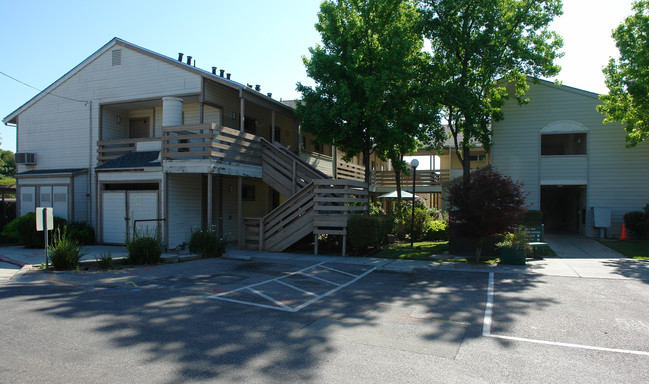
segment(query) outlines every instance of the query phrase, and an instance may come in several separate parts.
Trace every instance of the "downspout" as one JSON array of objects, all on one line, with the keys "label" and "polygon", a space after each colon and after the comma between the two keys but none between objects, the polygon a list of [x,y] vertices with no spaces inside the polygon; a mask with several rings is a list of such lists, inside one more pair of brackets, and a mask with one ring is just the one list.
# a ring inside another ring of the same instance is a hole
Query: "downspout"
[{"label": "downspout", "polygon": [[[87,221],[89,224],[92,223],[92,218],[91,209],[92,205],[91,200],[91,192],[92,170],[92,101],[88,101],[89,109],[89,163],[88,172],[87,195]],[[95,228],[97,228],[97,223],[95,223]]]}]

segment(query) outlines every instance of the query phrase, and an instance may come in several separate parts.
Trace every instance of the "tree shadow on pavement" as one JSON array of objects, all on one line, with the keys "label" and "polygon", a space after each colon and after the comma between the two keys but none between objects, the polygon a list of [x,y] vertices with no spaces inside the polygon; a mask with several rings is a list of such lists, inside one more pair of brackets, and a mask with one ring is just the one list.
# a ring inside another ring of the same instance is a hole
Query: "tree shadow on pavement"
[{"label": "tree shadow on pavement", "polygon": [[[215,379],[229,382],[242,381],[283,381],[304,382],[318,379],[318,368],[336,353],[340,342],[353,342],[381,346],[384,340],[396,348],[413,352],[441,339],[449,345],[439,356],[453,358],[463,339],[481,337],[488,279],[488,273],[432,271],[409,273],[375,272],[295,313],[215,300],[207,296],[282,275],[302,268],[296,263],[260,263],[210,259],[184,263],[94,274],[35,272],[22,274],[11,282],[0,287],[0,304],[4,309],[0,321],[6,333],[16,335],[6,339],[4,348],[15,351],[5,357],[5,365],[20,364],[23,355],[36,362],[60,359],[65,371],[48,370],[49,381],[67,380],[107,382],[138,381],[175,383]],[[499,303],[499,325],[515,320],[513,316],[554,304],[550,297],[533,300],[510,298]],[[522,291],[534,288],[538,281],[532,276],[521,276],[503,289]],[[417,343],[390,341],[389,337],[400,337],[399,329],[407,330]]]}]

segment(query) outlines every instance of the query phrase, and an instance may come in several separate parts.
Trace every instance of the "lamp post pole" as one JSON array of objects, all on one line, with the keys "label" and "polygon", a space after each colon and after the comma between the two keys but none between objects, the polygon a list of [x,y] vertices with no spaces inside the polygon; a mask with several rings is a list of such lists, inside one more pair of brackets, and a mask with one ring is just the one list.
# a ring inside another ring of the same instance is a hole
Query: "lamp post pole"
[{"label": "lamp post pole", "polygon": [[411,226],[411,248],[414,248],[414,222],[415,200],[415,195],[416,175],[416,171],[418,164],[419,166],[419,162],[417,159],[413,159],[411,163],[411,165],[413,168],[413,178],[412,199],[412,203]]}]

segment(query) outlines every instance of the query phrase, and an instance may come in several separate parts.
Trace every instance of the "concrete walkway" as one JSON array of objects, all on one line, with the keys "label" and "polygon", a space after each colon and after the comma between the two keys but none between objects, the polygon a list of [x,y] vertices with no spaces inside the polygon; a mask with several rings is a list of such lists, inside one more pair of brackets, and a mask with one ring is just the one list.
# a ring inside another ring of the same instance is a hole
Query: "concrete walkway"
[{"label": "concrete walkway", "polygon": [[[491,265],[384,259],[365,257],[348,257],[251,251],[247,250],[229,249],[223,258],[272,262],[286,260],[300,260],[312,262],[327,262],[371,265],[380,270],[398,272],[411,272],[417,269],[429,270],[476,271],[503,273],[517,273],[574,277],[621,279],[637,279],[649,281],[649,261],[629,259],[594,240],[579,236],[547,235],[545,239],[558,256],[546,258],[542,260],[528,259],[526,266]],[[0,247],[0,284],[8,280],[21,270],[21,267],[29,268],[33,265],[45,264],[44,250],[26,249],[21,246]],[[114,260],[127,257],[125,249],[119,246],[84,246],[84,256],[81,262],[91,262],[110,252]],[[162,258],[167,261],[175,261],[197,259],[196,255],[189,254],[185,251],[179,255],[174,252],[163,254]]]}]

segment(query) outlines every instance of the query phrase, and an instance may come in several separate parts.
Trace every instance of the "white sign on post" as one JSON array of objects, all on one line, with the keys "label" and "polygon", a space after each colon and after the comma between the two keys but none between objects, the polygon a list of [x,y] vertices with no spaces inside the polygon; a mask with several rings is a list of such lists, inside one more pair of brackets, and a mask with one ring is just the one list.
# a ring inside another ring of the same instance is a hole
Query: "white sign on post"
[{"label": "white sign on post", "polygon": [[44,227],[48,230],[53,230],[54,225],[53,224],[53,209],[50,207],[37,207],[36,210],[36,227],[37,231],[43,231]]},{"label": "white sign on post", "polygon": [[45,257],[45,262],[46,268],[49,267],[48,257],[47,253],[48,245],[48,231],[53,230],[54,226],[53,221],[53,208],[49,207],[36,207],[36,227],[37,231],[44,231]]}]

